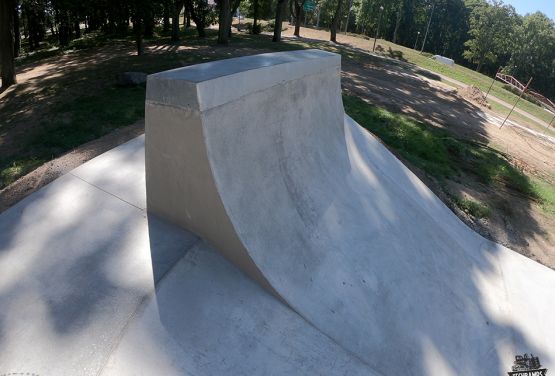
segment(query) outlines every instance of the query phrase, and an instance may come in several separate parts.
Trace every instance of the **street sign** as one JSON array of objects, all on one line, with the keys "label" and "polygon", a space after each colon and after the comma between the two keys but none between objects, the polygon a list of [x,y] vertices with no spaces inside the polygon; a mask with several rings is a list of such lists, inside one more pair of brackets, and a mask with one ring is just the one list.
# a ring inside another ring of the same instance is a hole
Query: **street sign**
[{"label": "street sign", "polygon": [[310,12],[315,10],[316,5],[314,1],[315,0],[306,0],[303,6],[303,8],[305,12]]}]

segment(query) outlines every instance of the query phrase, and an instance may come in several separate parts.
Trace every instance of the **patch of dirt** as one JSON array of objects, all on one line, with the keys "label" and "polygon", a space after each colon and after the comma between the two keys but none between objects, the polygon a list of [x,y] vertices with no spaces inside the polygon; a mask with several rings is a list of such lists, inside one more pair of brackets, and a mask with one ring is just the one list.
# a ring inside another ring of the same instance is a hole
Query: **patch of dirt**
[{"label": "patch of dirt", "polygon": [[473,85],[471,85],[464,88],[457,89],[459,95],[471,102],[483,107],[490,109],[491,107],[486,98],[485,94],[477,87]]}]

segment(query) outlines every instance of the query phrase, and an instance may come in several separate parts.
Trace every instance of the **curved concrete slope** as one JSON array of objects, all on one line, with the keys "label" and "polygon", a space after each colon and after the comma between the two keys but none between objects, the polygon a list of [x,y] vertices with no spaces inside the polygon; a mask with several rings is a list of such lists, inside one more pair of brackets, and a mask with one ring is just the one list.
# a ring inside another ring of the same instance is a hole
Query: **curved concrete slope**
[{"label": "curved concrete slope", "polygon": [[372,136],[343,114],[340,84],[340,56],[326,52],[309,50],[255,56],[208,63],[148,76],[146,116],[146,169],[148,210],[199,234],[266,288],[275,294],[318,329],[369,366],[384,374],[423,375],[489,375],[506,373],[517,353],[534,352],[548,368],[555,368],[555,272],[497,244],[491,243],[470,230],[428,189]]}]

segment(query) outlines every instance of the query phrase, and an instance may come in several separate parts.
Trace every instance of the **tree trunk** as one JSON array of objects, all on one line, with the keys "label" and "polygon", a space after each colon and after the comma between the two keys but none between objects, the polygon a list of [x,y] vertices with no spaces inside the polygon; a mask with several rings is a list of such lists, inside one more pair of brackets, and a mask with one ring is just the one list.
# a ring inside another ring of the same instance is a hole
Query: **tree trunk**
[{"label": "tree trunk", "polygon": [[14,17],[15,1],[13,0],[0,0],[0,55],[1,75],[0,75],[2,82],[1,87],[2,91],[8,87],[16,83],[14,56]]},{"label": "tree trunk", "polygon": [[281,40],[281,33],[282,29],[283,17],[284,8],[286,3],[285,0],[278,0],[276,3],[276,12],[274,29],[272,41],[275,42],[280,42]]},{"label": "tree trunk", "polygon": [[242,0],[234,0],[232,4],[231,2],[231,7],[229,15],[229,20],[228,27],[229,32],[228,34],[230,39],[232,36],[232,27],[233,15],[236,14],[238,7],[239,9],[240,1]]},{"label": "tree trunk", "polygon": [[142,14],[141,15],[139,10],[137,15],[136,13],[133,19],[133,29],[135,36],[136,47],[137,51],[137,55],[139,56],[143,54],[143,37],[144,27],[143,23]]},{"label": "tree trunk", "polygon": [[61,9],[60,14],[60,24],[58,36],[59,42],[61,46],[66,46],[69,44],[70,36],[70,30],[69,15],[67,11]]},{"label": "tree trunk", "polygon": [[80,23],[78,18],[76,17],[74,20],[74,31],[75,37],[76,39],[81,37]]},{"label": "tree trunk", "polygon": [[483,59],[480,59],[477,64],[476,72],[480,72],[483,64]]},{"label": "tree trunk", "polygon": [[340,16],[341,8],[342,4],[342,0],[337,0],[337,4],[332,21],[330,27],[330,41],[336,43],[336,38],[337,32]]},{"label": "tree trunk", "polygon": [[190,11],[188,7],[187,3],[185,0],[184,9],[184,18],[185,28],[190,28],[191,26],[191,18]]},{"label": "tree trunk", "polygon": [[189,9],[189,10],[191,17],[195,23],[197,31],[198,37],[202,39],[206,37],[205,30],[205,21],[201,14],[197,14],[193,5],[192,0],[185,0],[186,5]]},{"label": "tree trunk", "polygon": [[179,0],[174,0],[172,8],[172,31],[171,40],[174,41],[178,41],[179,39],[179,17],[182,6],[183,6],[181,1]]},{"label": "tree trunk", "polygon": [[163,32],[166,33],[170,30],[170,12],[171,4],[170,0],[164,0],[163,5]]},{"label": "tree trunk", "polygon": [[154,13],[152,8],[149,4],[145,10],[145,15],[142,21],[143,21],[144,37],[147,38],[152,38],[154,35],[154,30],[155,24]]},{"label": "tree trunk", "polygon": [[230,19],[229,15],[230,11],[230,0],[219,0],[219,17],[218,38],[217,43],[220,44],[227,45],[229,40],[229,27]]},{"label": "tree trunk", "polygon": [[13,18],[14,20],[14,57],[18,57],[20,52],[21,44],[20,24],[20,20],[18,6],[17,1],[14,8]]},{"label": "tree trunk", "polygon": [[30,51],[31,51],[35,50],[36,46],[36,36],[34,28],[33,16],[32,11],[28,8],[26,8],[26,14],[28,29],[28,34],[29,47]]},{"label": "tree trunk", "polygon": [[394,31],[392,43],[396,44],[398,39],[398,34],[400,25],[401,17],[401,13],[400,9],[397,13],[396,20],[395,28]]},{"label": "tree trunk", "polygon": [[294,3],[295,12],[294,16],[295,20],[295,24],[294,35],[298,37],[300,37],[300,27],[302,12],[302,3],[300,3],[296,0],[294,0],[295,5]]},{"label": "tree trunk", "polygon": [[260,32],[258,22],[259,4],[259,0],[252,0],[253,2],[253,19],[252,34],[259,34]]}]

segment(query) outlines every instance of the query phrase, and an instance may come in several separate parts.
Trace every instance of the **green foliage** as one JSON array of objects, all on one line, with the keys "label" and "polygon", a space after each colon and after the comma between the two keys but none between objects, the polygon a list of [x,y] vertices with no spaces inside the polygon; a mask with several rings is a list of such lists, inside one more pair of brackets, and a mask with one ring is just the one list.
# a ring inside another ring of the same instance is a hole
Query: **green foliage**
[{"label": "green foliage", "polygon": [[144,117],[144,99],[145,91],[144,87],[131,87],[127,88],[117,87],[109,87],[101,91],[97,92],[93,95],[76,98],[72,101],[61,104],[54,109],[55,115],[43,123],[33,133],[30,145],[37,150],[44,150],[38,154],[47,157],[67,150],[99,137],[114,129],[131,124]]},{"label": "green foliage", "polygon": [[546,213],[555,214],[555,187],[552,183],[548,183],[539,179],[533,179],[532,184],[533,188],[537,195],[540,199],[540,204]]},{"label": "green foliage", "polygon": [[374,133],[403,158],[433,177],[442,180],[448,178],[454,178],[462,174],[469,176],[484,184],[500,188],[508,188],[534,199],[539,199],[538,193],[534,188],[529,178],[511,164],[503,154],[487,146],[453,137],[449,132],[415,120],[407,116],[392,113],[384,109],[372,106],[356,97],[346,95],[344,99],[344,105],[347,113],[361,125]]},{"label": "green foliage", "polygon": [[[539,203],[546,213],[555,215],[555,187],[552,183],[536,178],[530,178],[517,168],[513,167],[505,155],[487,146],[453,137],[446,131],[417,121],[410,117],[394,113],[368,104],[359,98],[351,95],[344,95],[343,100],[346,112],[361,125],[378,136],[390,148],[401,157],[441,182],[445,179],[456,179],[462,176],[473,179],[481,183],[499,190],[510,190]],[[474,200],[456,196],[451,197],[455,205],[477,218],[484,218],[490,215],[489,206]]]},{"label": "green foliage", "polygon": [[535,78],[531,86],[549,96],[555,96],[555,22],[540,12],[537,12],[524,17],[522,23],[517,26],[515,32],[515,41],[510,60],[507,69],[510,73],[523,81],[527,81],[531,77]]},{"label": "green foliage", "polygon": [[477,70],[480,71],[484,63],[493,63],[497,61],[499,55],[508,54],[514,44],[513,39],[518,18],[513,7],[495,1],[492,5],[484,4],[475,7],[472,11],[470,18],[470,29],[469,33],[472,38],[465,42],[466,49],[462,55],[470,62],[477,64]]},{"label": "green foliage", "polygon": [[[258,10],[259,14],[259,18],[265,20],[274,18],[275,6],[275,1],[269,0],[259,0],[259,8]],[[249,18],[252,18],[254,14],[253,0],[243,0],[240,2],[239,9],[241,14]]]},{"label": "green foliage", "polygon": [[481,202],[475,200],[462,197],[454,197],[453,200],[456,206],[476,218],[486,218],[490,216],[491,212],[488,206]]},{"label": "green foliage", "polygon": [[45,159],[29,158],[31,159],[20,159],[12,161],[11,165],[7,166],[0,170],[0,187],[4,187],[14,182],[20,177],[30,171],[36,168],[42,164],[47,160]]},{"label": "green foliage", "polygon": [[444,131],[440,137],[435,131],[423,124],[403,115],[392,113],[382,108],[371,106],[357,97],[345,95],[343,99],[346,112],[361,125],[374,133],[402,157],[431,175],[438,178],[447,178],[456,174],[456,170],[450,162],[449,149],[457,145],[448,141],[448,136]]}]

